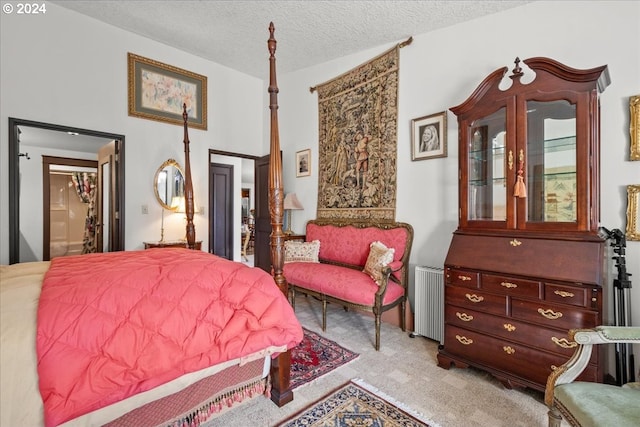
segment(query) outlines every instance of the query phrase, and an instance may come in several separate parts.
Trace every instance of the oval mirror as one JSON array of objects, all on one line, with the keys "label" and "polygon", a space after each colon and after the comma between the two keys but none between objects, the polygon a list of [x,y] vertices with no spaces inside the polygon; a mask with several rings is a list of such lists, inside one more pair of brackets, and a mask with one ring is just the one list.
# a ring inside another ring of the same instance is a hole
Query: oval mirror
[{"label": "oval mirror", "polygon": [[156,197],[159,203],[163,208],[174,211],[178,210],[181,205],[184,205],[184,174],[179,164],[173,159],[167,159],[158,169],[155,175],[154,182],[154,189]]}]

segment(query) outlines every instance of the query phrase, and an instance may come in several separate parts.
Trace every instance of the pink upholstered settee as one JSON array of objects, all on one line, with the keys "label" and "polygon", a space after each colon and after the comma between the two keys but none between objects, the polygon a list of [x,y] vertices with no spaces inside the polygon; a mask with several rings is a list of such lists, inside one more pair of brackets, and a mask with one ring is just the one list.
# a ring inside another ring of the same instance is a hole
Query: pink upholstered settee
[{"label": "pink upholstered settee", "polygon": [[[380,349],[380,325],[382,313],[400,304],[402,331],[406,330],[405,315],[408,287],[408,264],[413,238],[413,228],[407,223],[383,223],[379,224],[363,223],[353,224],[312,220],[306,224],[306,242],[320,241],[318,262],[285,262],[283,272],[288,284],[294,303],[296,292],[313,296],[322,301],[323,307],[322,329],[326,331],[326,308],[328,301],[347,307],[372,312],[375,318],[376,350]],[[394,248],[393,260],[387,266],[382,268],[377,282],[363,270],[370,254],[370,245],[374,242],[380,242],[388,248]]]}]

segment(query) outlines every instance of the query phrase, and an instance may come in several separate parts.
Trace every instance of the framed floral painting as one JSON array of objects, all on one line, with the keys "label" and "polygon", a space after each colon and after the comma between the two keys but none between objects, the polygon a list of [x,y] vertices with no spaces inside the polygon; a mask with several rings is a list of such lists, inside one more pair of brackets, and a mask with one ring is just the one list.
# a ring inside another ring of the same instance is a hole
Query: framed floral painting
[{"label": "framed floral painting", "polygon": [[130,53],[128,53],[128,99],[129,115],[142,118],[179,125],[183,126],[183,106],[186,105],[189,127],[207,130],[207,77],[166,64]]}]

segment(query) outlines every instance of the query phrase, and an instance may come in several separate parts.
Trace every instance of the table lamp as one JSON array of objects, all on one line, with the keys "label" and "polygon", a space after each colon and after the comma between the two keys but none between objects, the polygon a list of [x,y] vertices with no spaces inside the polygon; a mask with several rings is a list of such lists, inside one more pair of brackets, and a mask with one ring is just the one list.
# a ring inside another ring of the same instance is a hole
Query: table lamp
[{"label": "table lamp", "polygon": [[288,193],[285,197],[283,203],[283,207],[286,213],[286,229],[282,232],[288,235],[293,234],[291,227],[291,210],[300,210],[304,209],[302,205],[298,199],[295,193]]},{"label": "table lamp", "polygon": [[[171,205],[171,209],[176,213],[182,213],[182,214],[186,213],[185,197],[179,196],[175,196],[172,198]],[[187,241],[186,240],[186,233],[183,239],[183,240]],[[186,221],[186,216],[185,219]]]},{"label": "table lamp", "polygon": [[186,211],[185,202],[185,198],[180,196],[174,196],[172,199],[171,204],[171,208],[174,212],[179,213],[185,213]]}]

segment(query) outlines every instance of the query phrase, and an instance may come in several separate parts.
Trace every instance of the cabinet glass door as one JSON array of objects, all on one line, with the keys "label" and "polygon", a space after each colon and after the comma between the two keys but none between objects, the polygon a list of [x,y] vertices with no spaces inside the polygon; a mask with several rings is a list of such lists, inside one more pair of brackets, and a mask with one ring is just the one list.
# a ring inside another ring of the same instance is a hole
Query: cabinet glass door
[{"label": "cabinet glass door", "polygon": [[527,223],[575,223],[577,219],[577,191],[576,106],[565,100],[547,102],[526,101],[527,111],[526,171],[527,191]]},{"label": "cabinet glass door", "polygon": [[506,168],[505,150],[506,142],[506,108],[503,107],[491,115],[472,122],[469,129],[468,166],[468,190],[467,219],[471,221],[506,221],[507,213]]}]

